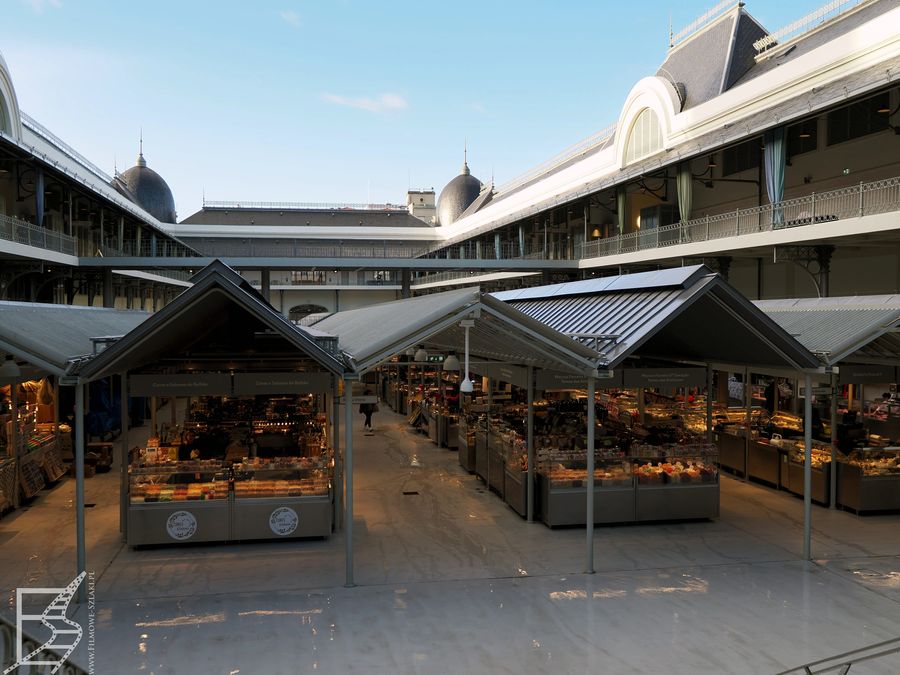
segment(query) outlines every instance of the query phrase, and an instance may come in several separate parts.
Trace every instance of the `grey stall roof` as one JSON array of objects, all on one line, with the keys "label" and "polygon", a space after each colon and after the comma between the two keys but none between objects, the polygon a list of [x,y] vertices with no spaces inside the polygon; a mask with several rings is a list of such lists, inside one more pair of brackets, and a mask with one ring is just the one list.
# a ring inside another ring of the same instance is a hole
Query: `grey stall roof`
[{"label": "grey stall roof", "polygon": [[[772,367],[813,368],[819,365],[818,360],[790,335],[723,280],[704,266],[688,267],[498,293],[495,297],[505,301],[529,316],[565,334],[576,335],[598,345],[607,369],[620,367],[631,356],[671,361],[711,362]],[[584,336],[597,336],[595,340]]]},{"label": "grey stall roof", "polygon": [[897,331],[900,326],[900,295],[877,295],[828,298],[771,300],[757,301],[753,303],[811,351],[819,355],[826,365],[835,365],[841,362],[880,363],[896,364],[900,361],[900,335]]},{"label": "grey stall roof", "polygon": [[595,372],[598,360],[596,352],[534,320],[492,297],[481,294],[478,288],[466,288],[391,302],[335,313],[315,323],[314,328],[339,336],[339,345],[357,372],[362,372],[412,346],[423,343],[428,349],[456,350],[462,360],[465,332],[459,325],[461,320],[475,316],[474,326],[470,330],[470,355],[498,361],[587,374]]},{"label": "grey stall roof", "polygon": [[87,380],[136,368],[157,359],[165,357],[191,343],[197,335],[222,322],[230,309],[236,309],[242,317],[250,317],[331,372],[343,373],[345,369],[342,361],[321,346],[310,332],[299,329],[279,312],[275,310],[233,270],[219,261],[215,261],[192,278],[192,286],[130,333],[108,347],[95,358],[80,366],[80,375]]},{"label": "grey stall roof", "polygon": [[70,360],[94,353],[91,338],[105,336],[120,336],[129,332],[142,323],[151,315],[147,312],[118,310],[105,308],[0,301],[0,355],[12,354],[20,365],[25,376],[49,374],[64,375]]}]

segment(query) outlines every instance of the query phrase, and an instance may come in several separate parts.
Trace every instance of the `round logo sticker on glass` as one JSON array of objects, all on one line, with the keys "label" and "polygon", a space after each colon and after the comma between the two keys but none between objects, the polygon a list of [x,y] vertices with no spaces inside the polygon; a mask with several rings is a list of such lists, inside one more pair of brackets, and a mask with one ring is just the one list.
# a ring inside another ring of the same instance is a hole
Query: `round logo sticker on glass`
[{"label": "round logo sticker on glass", "polygon": [[297,513],[294,509],[287,507],[279,507],[272,512],[269,519],[269,526],[273,533],[279,536],[286,536],[292,534],[297,528],[299,524],[299,517]]},{"label": "round logo sticker on glass", "polygon": [[171,514],[167,520],[166,527],[169,536],[178,541],[186,540],[193,536],[197,530],[197,521],[193,514],[186,511],[180,510]]}]

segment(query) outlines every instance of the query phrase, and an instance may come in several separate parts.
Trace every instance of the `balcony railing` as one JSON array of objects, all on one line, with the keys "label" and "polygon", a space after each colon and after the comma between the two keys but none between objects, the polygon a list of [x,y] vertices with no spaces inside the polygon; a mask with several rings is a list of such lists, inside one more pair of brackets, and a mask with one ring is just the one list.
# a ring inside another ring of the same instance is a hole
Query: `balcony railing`
[{"label": "balcony railing", "polygon": [[551,260],[565,260],[574,258],[574,245],[570,246],[567,241],[554,243],[548,242],[546,247],[542,244],[526,244],[524,252],[517,241],[501,242],[498,249],[492,241],[482,241],[480,247],[476,242],[470,241],[465,243],[446,246],[431,251],[427,257],[443,259],[509,260],[516,259]]},{"label": "balcony railing", "polygon": [[20,219],[0,214],[0,239],[74,256],[76,252],[76,240],[72,236],[40,227]]},{"label": "balcony railing", "polygon": [[900,177],[888,179],[801,197],[758,207],[739,209],[726,213],[698,218],[675,224],[611,237],[582,244],[579,251],[579,258],[594,258],[655,249],[681,244],[696,243],[737,236],[792,228],[832,221],[892,212],[900,210]]},{"label": "balcony railing", "polygon": [[370,245],[344,244],[311,245],[303,241],[289,241],[281,243],[272,243],[252,241],[230,241],[218,240],[209,242],[197,242],[196,246],[202,254],[207,256],[240,257],[309,258],[362,258],[411,259],[425,255],[429,249],[425,246],[399,246],[385,242]]}]

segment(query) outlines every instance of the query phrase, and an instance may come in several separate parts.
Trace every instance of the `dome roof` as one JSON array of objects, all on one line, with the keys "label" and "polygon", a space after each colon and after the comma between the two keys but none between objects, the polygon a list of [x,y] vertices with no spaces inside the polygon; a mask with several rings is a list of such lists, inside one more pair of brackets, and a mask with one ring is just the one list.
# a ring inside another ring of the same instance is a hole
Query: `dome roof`
[{"label": "dome roof", "polygon": [[480,193],[482,188],[481,181],[471,175],[467,163],[464,161],[461,173],[450,181],[440,193],[437,209],[438,215],[438,221],[441,226],[447,226],[451,224],[473,203]]},{"label": "dome roof", "polygon": [[176,215],[174,198],[171,190],[165,180],[156,172],[148,167],[146,161],[141,152],[135,165],[117,176],[131,194],[125,194],[134,199],[139,206],[148,212],[160,222],[169,223],[176,223]]}]

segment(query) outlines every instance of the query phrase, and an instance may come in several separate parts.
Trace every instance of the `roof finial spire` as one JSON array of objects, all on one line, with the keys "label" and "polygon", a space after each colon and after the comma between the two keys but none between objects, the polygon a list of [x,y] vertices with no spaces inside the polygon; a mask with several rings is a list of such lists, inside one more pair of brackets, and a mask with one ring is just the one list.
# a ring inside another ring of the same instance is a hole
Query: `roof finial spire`
[{"label": "roof finial spire", "polygon": [[146,166],[146,161],[143,156],[142,148],[143,144],[142,131],[142,127],[140,127],[139,136],[139,156],[137,160],[137,165],[144,167]]},{"label": "roof finial spire", "polygon": [[469,175],[470,173],[467,163],[467,138],[464,137],[464,163],[461,172],[462,175]]},{"label": "roof finial spire", "polygon": [[672,48],[674,45],[674,33],[673,31],[672,16],[670,12],[669,19],[669,48]]}]

